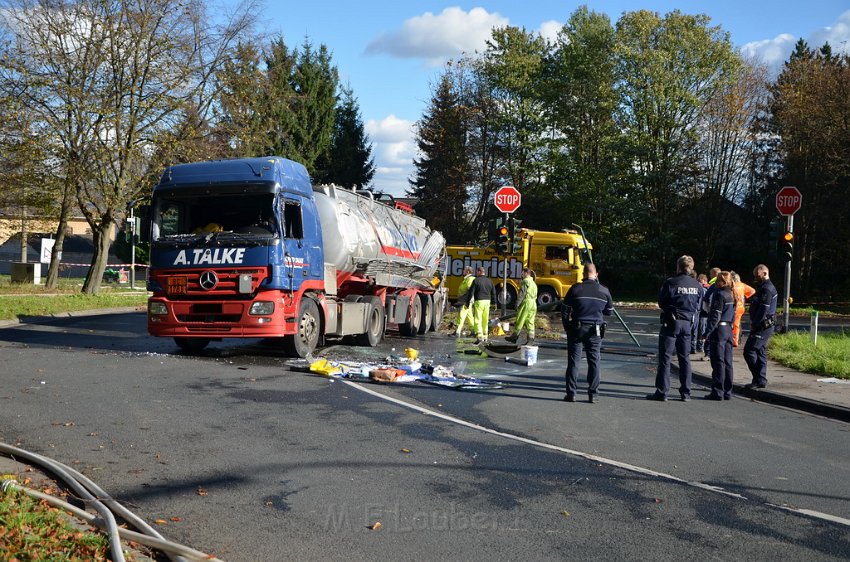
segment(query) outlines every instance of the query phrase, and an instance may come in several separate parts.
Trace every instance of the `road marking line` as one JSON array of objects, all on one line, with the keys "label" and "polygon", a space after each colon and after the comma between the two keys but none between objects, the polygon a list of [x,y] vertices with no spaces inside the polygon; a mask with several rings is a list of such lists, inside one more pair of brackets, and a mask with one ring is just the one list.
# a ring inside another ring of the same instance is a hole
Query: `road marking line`
[{"label": "road marking line", "polygon": [[[727,490],[721,487],[695,481],[686,480],[673,475],[595,455],[590,454],[496,430],[470,422],[380,393],[361,384],[342,379],[344,384],[381,399],[418,412],[479,431],[538,447],[568,454],[635,473],[667,480],[707,491],[742,500],[749,501],[747,497]],[[784,506],[763,502],[763,505],[843,525],[850,526],[850,520],[836,516],[808,509]]]}]

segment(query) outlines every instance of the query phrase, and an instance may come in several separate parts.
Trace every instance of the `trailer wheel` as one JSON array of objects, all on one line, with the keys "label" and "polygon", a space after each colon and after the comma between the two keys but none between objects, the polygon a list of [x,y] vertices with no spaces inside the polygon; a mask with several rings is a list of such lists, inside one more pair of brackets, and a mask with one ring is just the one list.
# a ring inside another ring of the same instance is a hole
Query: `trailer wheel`
[{"label": "trailer wheel", "polygon": [[418,296],[414,296],[411,300],[411,314],[410,321],[399,325],[399,331],[403,336],[410,337],[414,337],[418,334],[421,321],[422,311],[422,304]]},{"label": "trailer wheel", "polygon": [[176,337],[174,339],[175,344],[182,350],[191,353],[196,353],[202,351],[208,344],[210,340],[206,338]]},{"label": "trailer wheel", "polygon": [[420,334],[424,334],[430,330],[432,321],[434,305],[432,297],[428,294],[420,293],[418,296],[422,303],[422,317],[419,325],[418,332]]},{"label": "trailer wheel", "polygon": [[556,302],[558,299],[557,293],[555,291],[552,287],[544,286],[539,287],[537,302],[538,307],[542,307],[550,305]]},{"label": "trailer wheel", "polygon": [[385,308],[380,299],[374,296],[363,296],[359,301],[370,304],[367,311],[366,329],[366,333],[357,335],[356,340],[358,345],[374,347],[380,343],[383,337],[385,324]]},{"label": "trailer wheel", "polygon": [[437,331],[441,325],[445,310],[445,306],[446,302],[442,295],[436,295],[434,299],[433,315],[432,319],[431,330],[433,331]]},{"label": "trailer wheel", "polygon": [[288,355],[302,358],[305,357],[314,351],[318,344],[320,333],[320,318],[318,308],[315,302],[309,298],[302,298],[299,310],[299,314],[297,322],[297,330],[295,334],[284,338],[284,349]]}]

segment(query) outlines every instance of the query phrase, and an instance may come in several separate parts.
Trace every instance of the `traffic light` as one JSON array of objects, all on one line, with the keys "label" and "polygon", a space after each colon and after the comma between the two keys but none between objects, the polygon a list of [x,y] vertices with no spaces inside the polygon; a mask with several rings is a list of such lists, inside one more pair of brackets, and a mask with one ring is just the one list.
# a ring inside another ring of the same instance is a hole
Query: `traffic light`
[{"label": "traffic light", "polygon": [[769,228],[768,255],[771,257],[777,257],[780,235],[782,231],[782,226],[783,220],[780,218],[775,218],[770,223]]},{"label": "traffic light", "polygon": [[516,254],[516,253],[520,252],[522,243],[519,234],[519,232],[522,221],[512,217],[509,220],[510,231],[511,247],[512,253]]},{"label": "traffic light", "polygon": [[782,247],[782,251],[781,255],[784,262],[790,262],[793,257],[793,244],[794,236],[792,232],[786,231],[783,236]]},{"label": "traffic light", "polygon": [[505,224],[499,219],[500,223],[497,229],[497,248],[500,254],[506,255],[510,253],[511,246],[510,237],[510,230],[507,224]]}]

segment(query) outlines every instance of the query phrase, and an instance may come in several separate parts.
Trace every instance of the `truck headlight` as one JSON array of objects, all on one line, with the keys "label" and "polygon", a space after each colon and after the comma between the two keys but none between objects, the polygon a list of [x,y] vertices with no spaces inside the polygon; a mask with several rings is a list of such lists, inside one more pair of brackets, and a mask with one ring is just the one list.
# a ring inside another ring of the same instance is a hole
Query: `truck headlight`
[{"label": "truck headlight", "polygon": [[167,315],[167,308],[165,303],[157,301],[152,301],[148,303],[148,311],[149,315],[154,316]]},{"label": "truck headlight", "polygon": [[253,303],[250,309],[249,314],[253,316],[267,316],[273,314],[275,306],[274,302],[270,301],[258,301]]}]

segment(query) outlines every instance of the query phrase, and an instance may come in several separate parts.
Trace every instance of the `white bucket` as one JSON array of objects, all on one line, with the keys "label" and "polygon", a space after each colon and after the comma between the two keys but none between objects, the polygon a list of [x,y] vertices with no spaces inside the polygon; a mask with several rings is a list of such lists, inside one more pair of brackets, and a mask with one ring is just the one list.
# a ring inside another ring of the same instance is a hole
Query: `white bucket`
[{"label": "white bucket", "polygon": [[510,331],[510,323],[505,321],[506,322],[501,322],[501,328],[505,333],[509,333]]},{"label": "white bucket", "polygon": [[535,364],[537,360],[538,346],[531,346],[525,345],[521,347],[522,358],[526,362],[527,366],[531,366]]}]

